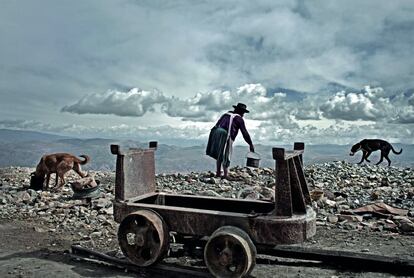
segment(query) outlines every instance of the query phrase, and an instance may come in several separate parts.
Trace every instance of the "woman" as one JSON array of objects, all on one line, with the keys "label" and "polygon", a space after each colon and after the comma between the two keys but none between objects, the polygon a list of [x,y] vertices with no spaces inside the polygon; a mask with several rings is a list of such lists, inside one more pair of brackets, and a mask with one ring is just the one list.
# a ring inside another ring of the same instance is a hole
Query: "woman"
[{"label": "woman", "polygon": [[206,150],[206,154],[217,160],[217,168],[216,177],[221,177],[221,165],[223,165],[223,178],[228,179],[228,169],[230,165],[230,161],[232,152],[232,145],[240,129],[246,143],[250,146],[250,151],[254,153],[254,147],[249,134],[246,129],[243,117],[245,113],[249,113],[245,104],[239,102],[235,107],[233,104],[234,111],[230,111],[221,116],[217,123],[211,130]]}]

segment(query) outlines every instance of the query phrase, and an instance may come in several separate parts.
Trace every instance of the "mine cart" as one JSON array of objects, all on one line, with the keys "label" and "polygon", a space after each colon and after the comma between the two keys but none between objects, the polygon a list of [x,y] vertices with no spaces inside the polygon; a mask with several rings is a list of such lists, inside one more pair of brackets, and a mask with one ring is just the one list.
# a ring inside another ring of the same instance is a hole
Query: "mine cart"
[{"label": "mine cart", "polygon": [[316,230],[315,213],[310,206],[311,202],[303,168],[302,155],[304,151],[304,143],[295,143],[292,152],[281,148],[273,148],[272,152],[276,165],[275,201],[247,200],[188,195],[170,194],[156,191],[154,153],[157,147],[157,142],[150,142],[148,149],[129,149],[124,151],[117,145],[111,145],[111,151],[116,157],[116,179],[114,209],[115,220],[119,223],[118,238],[120,247],[125,256],[133,263],[139,266],[150,266],[165,257],[169,249],[170,234],[186,237],[205,238],[204,253],[204,261],[210,272],[217,277],[242,277],[248,275],[255,266],[256,254],[265,248],[271,248],[277,245],[300,243],[313,236]]}]

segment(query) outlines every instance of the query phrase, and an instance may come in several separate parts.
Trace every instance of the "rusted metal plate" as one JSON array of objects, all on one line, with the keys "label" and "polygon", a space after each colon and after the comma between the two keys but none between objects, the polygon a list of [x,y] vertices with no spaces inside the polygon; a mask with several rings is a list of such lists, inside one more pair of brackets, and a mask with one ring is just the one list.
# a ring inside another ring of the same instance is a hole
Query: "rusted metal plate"
[{"label": "rusted metal plate", "polygon": [[288,161],[290,177],[290,181],[292,198],[292,208],[295,214],[296,213],[306,213],[306,204],[303,192],[302,193],[302,188],[297,169],[293,159],[289,159]]},{"label": "rusted metal plate", "polygon": [[290,182],[289,165],[286,160],[276,160],[276,174],[275,197],[275,212],[276,216],[292,216],[293,214],[291,189]]},{"label": "rusted metal plate", "polygon": [[295,157],[294,160],[294,162],[299,180],[302,191],[303,196],[307,205],[311,205],[311,200],[309,191],[303,168],[303,163],[301,157]]},{"label": "rusted metal plate", "polygon": [[118,145],[111,145],[111,152],[117,155],[115,189],[115,198],[121,200],[125,200],[151,192],[154,192],[156,187],[155,176],[155,164],[154,153],[156,145],[152,141],[152,149],[130,149],[124,152],[120,148]]}]

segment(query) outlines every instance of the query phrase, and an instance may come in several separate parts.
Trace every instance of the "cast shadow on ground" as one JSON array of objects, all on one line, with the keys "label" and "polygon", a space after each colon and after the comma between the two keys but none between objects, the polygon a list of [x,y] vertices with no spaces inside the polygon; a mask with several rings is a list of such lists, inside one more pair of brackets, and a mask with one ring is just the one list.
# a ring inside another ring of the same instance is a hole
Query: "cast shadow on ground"
[{"label": "cast shadow on ground", "polygon": [[4,256],[0,258],[0,262],[3,261],[26,258],[32,258],[34,259],[50,261],[65,265],[70,267],[70,269],[81,277],[112,277],[116,276],[129,277],[157,277],[152,275],[146,275],[144,270],[142,273],[133,272],[135,273],[127,273],[122,269],[118,268],[114,266],[85,262],[77,261],[71,257],[69,253],[64,252],[52,251],[46,249],[42,249],[29,252],[19,252]]},{"label": "cast shadow on ground", "polygon": [[[125,270],[117,267],[106,264],[100,264],[91,262],[77,261],[71,257],[68,252],[53,251],[46,249],[41,249],[29,252],[19,252],[0,257],[0,261],[6,261],[15,259],[30,258],[55,262],[69,266],[73,272],[77,273],[81,277],[111,277],[115,276],[134,277],[139,277],[143,278],[152,277],[156,278],[167,277],[166,274],[162,275],[157,275],[144,270],[137,272],[137,271],[126,273]],[[340,274],[347,274],[369,272],[384,272],[384,270],[379,270],[371,269],[363,271],[359,268],[348,265],[347,266],[343,266],[336,264],[328,264],[315,261],[303,261],[280,259],[257,258],[257,264],[264,265],[296,267],[301,267],[318,268],[336,270]],[[391,273],[397,276],[406,276],[408,273],[386,271],[386,273]],[[249,276],[253,278],[255,276]]]},{"label": "cast shadow on ground", "polygon": [[412,271],[405,271],[400,269],[393,271],[390,269],[385,269],[378,265],[375,269],[373,267],[369,268],[361,269],[361,266],[353,264],[345,264],[341,265],[336,262],[329,263],[317,261],[296,260],[286,259],[278,259],[280,258],[273,259],[261,258],[257,258],[256,261],[257,264],[268,265],[275,265],[295,267],[308,267],[325,269],[336,270],[338,274],[351,275],[357,273],[365,273],[369,272],[378,273],[388,273],[392,274],[396,276],[403,276],[412,275]]}]

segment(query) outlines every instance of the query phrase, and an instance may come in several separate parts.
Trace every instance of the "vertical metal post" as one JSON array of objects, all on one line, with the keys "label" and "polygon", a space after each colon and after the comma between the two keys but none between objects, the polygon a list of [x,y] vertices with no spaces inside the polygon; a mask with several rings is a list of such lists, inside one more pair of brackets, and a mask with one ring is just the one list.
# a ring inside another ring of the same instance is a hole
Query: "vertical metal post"
[{"label": "vertical metal post", "polygon": [[[306,145],[302,142],[295,142],[294,145],[294,150],[304,150],[305,146]],[[300,161],[302,164],[303,166],[303,159],[302,154],[299,155]]]},{"label": "vertical metal post", "polygon": [[293,215],[292,202],[290,182],[289,167],[288,163],[285,159],[285,149],[281,148],[272,148],[273,157],[276,162],[276,174],[275,197],[275,209],[274,213],[278,216],[286,216],[288,217]]},{"label": "vertical metal post", "polygon": [[[296,166],[297,172],[302,190],[305,200],[305,201],[307,205],[311,205],[311,201],[309,191],[306,180],[303,168],[303,155],[301,154],[300,153],[299,157],[295,157],[294,160]],[[300,150],[304,151],[306,145],[302,142],[295,142],[294,145],[294,150]]]},{"label": "vertical metal post", "polygon": [[295,158],[292,158],[288,159],[289,171],[290,176],[290,180],[292,199],[293,211],[296,213],[306,213],[306,205],[302,190],[301,184],[294,161]]}]

